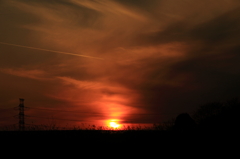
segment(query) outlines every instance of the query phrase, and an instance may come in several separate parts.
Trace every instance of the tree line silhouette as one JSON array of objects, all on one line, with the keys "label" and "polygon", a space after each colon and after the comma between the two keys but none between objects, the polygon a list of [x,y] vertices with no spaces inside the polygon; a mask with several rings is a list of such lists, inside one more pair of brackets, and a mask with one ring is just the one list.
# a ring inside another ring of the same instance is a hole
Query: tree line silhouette
[{"label": "tree line silhouette", "polygon": [[199,107],[192,116],[192,117],[187,113],[182,113],[180,114],[176,117],[174,125],[168,129],[170,130],[178,132],[194,132],[192,131],[199,132],[218,132],[222,133],[233,132],[237,130],[238,129],[239,121],[240,103],[237,97],[232,99],[225,102],[216,102],[208,103]]}]

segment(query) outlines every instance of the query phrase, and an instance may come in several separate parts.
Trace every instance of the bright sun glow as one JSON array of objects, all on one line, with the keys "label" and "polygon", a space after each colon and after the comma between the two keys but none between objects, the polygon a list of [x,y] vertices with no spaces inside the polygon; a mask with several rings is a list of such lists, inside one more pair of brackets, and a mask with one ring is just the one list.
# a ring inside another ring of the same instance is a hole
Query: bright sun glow
[{"label": "bright sun glow", "polygon": [[109,123],[110,127],[117,128],[120,126],[120,125],[115,122],[114,123],[113,121]]}]

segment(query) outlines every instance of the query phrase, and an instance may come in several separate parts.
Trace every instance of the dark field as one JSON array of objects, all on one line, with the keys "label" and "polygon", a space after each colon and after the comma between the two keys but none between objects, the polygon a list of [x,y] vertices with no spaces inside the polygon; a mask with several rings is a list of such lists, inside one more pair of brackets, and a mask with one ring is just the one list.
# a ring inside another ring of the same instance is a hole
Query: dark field
[{"label": "dark field", "polygon": [[[64,151],[68,149],[73,149],[83,153],[86,151],[91,150],[91,155],[96,155],[95,152],[99,150],[109,153],[110,150],[118,151],[122,153],[129,151],[139,156],[143,152],[154,153],[152,154],[161,153],[167,151],[171,151],[172,154],[179,150],[185,153],[196,151],[200,154],[205,154],[208,152],[215,153],[215,155],[221,155],[221,153],[231,152],[231,154],[238,151],[236,149],[239,142],[239,129],[238,131],[239,123],[239,103],[237,100],[228,101],[228,104],[224,103],[212,103],[201,106],[191,118],[187,113],[183,113],[177,116],[173,125],[164,129],[159,125],[155,125],[155,130],[140,130],[140,129],[124,130],[61,130],[25,131],[0,131],[0,138],[1,144],[5,147],[17,149],[25,149],[26,151],[35,150],[39,150],[39,146],[44,153],[46,150],[50,151],[54,149],[60,149]],[[61,150],[56,153],[62,152]]]},{"label": "dark field", "polygon": [[22,131],[24,132],[16,131],[4,131],[0,132],[0,139],[2,143],[14,145],[24,144],[24,148],[30,148],[37,147],[42,145],[46,148],[47,147],[59,147],[64,148],[74,147],[74,148],[78,147],[96,149],[114,149],[116,148],[121,150],[130,149],[139,149],[143,150],[160,149],[184,149],[193,148],[210,149],[214,148],[219,149],[228,149],[234,146],[237,141],[237,130],[233,131],[224,131],[214,130],[210,131],[202,130],[198,130],[189,132],[185,132],[149,130],[137,130],[115,131],[93,130],[73,130],[65,131],[58,130],[56,131]]}]

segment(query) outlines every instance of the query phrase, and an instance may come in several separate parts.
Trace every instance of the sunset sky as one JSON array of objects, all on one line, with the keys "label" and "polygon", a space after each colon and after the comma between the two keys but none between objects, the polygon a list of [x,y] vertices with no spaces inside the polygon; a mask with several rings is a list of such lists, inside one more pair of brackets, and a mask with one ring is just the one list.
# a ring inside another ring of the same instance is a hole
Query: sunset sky
[{"label": "sunset sky", "polygon": [[30,0],[0,0],[0,125],[17,124],[19,119],[12,117],[19,112],[13,108],[19,106],[19,98],[25,98],[25,106],[30,108],[26,111],[26,124],[35,124],[48,123],[54,121],[59,124],[67,123],[77,125],[84,123],[93,123],[97,125],[107,125],[112,119],[121,124],[132,124],[155,123],[166,121],[184,112],[193,113],[200,105],[210,102],[227,100],[240,95],[240,0],[234,0]]}]

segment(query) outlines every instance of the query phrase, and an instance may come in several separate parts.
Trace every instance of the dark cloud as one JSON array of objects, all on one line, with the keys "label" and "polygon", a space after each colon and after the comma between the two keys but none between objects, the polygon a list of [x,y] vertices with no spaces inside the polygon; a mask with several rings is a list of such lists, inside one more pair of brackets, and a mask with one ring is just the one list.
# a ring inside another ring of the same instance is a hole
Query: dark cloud
[{"label": "dark cloud", "polygon": [[208,43],[217,43],[221,41],[233,39],[235,41],[239,34],[240,22],[239,23],[240,15],[239,8],[235,9],[208,21],[194,26],[189,25],[189,21],[188,20],[180,21],[174,23],[166,27],[166,29],[151,33],[140,38],[139,36],[138,39],[145,39],[144,43],[148,42],[151,44],[157,44],[173,42],[186,42],[197,41],[206,42],[206,45],[211,45]]},{"label": "dark cloud", "polygon": [[[125,70],[125,74],[129,74],[130,76],[116,80],[139,93],[141,97],[138,104],[134,104],[132,106],[141,107],[150,112],[161,112],[168,117],[184,111],[193,111],[201,104],[212,101],[226,100],[232,97],[240,94],[238,89],[240,85],[238,83],[240,77],[238,69],[240,66],[237,61],[240,59],[239,52],[239,18],[239,9],[236,9],[211,20],[190,28],[186,22],[179,22],[171,25],[161,32],[152,34],[146,37],[140,38],[141,39],[147,39],[148,43],[143,44],[156,45],[167,43],[180,42],[188,43],[188,48],[185,52],[185,58],[177,60],[171,58],[163,60],[160,58],[151,59],[153,58],[146,59],[139,61],[137,66],[132,66],[132,69],[122,67],[118,70]],[[168,60],[169,65],[165,64]],[[130,78],[134,75],[134,79]],[[160,114],[159,119],[162,117]]]}]

